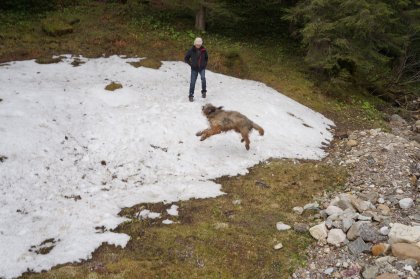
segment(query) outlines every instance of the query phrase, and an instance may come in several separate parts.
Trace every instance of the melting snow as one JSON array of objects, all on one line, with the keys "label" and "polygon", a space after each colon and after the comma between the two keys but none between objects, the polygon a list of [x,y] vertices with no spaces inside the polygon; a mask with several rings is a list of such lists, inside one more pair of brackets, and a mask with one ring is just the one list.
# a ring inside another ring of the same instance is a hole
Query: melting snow
[{"label": "melting snow", "polygon": [[174,216],[178,216],[178,206],[176,205],[172,205],[168,210],[167,208],[167,213],[170,215]]},{"label": "melting snow", "polygon": [[[179,62],[164,62],[160,69],[136,68],[126,63],[137,59],[125,59],[115,56],[107,58],[83,59],[86,63],[78,67],[72,67],[72,57],[68,56],[62,63],[41,65],[31,61],[14,62],[0,67],[1,100],[0,109],[0,165],[0,277],[13,278],[28,270],[39,272],[55,265],[90,258],[92,252],[104,242],[125,246],[129,239],[128,235],[112,232],[125,218],[119,216],[120,209],[142,203],[164,202],[168,203],[195,198],[211,198],[222,194],[220,186],[210,180],[225,175],[245,174],[248,168],[268,158],[295,158],[318,159],[324,156],[321,143],[330,141],[332,136],[327,129],[333,122],[261,83],[207,72],[208,99],[201,99],[198,79],[196,102],[190,103],[187,99],[190,71],[186,64]],[[251,135],[251,151],[246,151],[238,134],[233,132],[215,136],[201,143],[195,135],[196,132],[209,126],[201,113],[201,106],[207,102],[241,112],[263,127],[266,133],[262,138],[254,131]],[[112,81],[122,84],[124,88],[111,92],[103,90]],[[36,253],[36,248],[45,245],[51,249],[47,254]]]},{"label": "melting snow", "polygon": [[161,214],[156,212],[152,212],[149,210],[143,210],[139,212],[139,219],[153,219],[160,218]]}]

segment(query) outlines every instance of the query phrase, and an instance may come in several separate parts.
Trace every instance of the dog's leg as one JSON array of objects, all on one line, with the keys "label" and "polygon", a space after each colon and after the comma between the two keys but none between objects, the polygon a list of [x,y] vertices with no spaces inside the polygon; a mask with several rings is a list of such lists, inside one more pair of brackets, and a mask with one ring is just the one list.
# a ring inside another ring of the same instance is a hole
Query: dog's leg
[{"label": "dog's leg", "polygon": [[248,130],[241,130],[242,140],[242,142],[245,141],[245,146],[248,151],[250,148],[249,132]]},{"label": "dog's leg", "polygon": [[203,130],[196,133],[196,136],[200,136],[204,133],[205,133],[206,130],[209,130],[207,129],[205,130]]},{"label": "dog's leg", "polygon": [[211,128],[204,131],[203,132],[202,136],[201,137],[200,141],[203,141],[208,138],[214,135],[219,134],[223,131],[218,126],[216,127],[211,127]]}]

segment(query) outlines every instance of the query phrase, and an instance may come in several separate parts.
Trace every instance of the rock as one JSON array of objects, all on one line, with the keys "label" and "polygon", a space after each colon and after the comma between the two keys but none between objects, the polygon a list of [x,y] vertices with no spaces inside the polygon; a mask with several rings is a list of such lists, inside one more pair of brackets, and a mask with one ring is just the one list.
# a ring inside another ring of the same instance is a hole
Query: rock
[{"label": "rock", "polygon": [[303,233],[308,231],[309,227],[307,224],[301,223],[295,223],[293,227],[293,228],[296,232]]},{"label": "rock", "polygon": [[416,268],[418,264],[418,262],[414,259],[405,259],[407,260],[403,260],[398,263],[400,263],[404,265],[404,266],[408,265],[414,268]]},{"label": "rock", "polygon": [[414,227],[408,226],[398,223],[394,223],[389,233],[389,243],[393,244],[394,243],[402,243],[400,242],[409,243],[416,243],[420,241],[420,227]]},{"label": "rock", "polygon": [[276,225],[277,230],[282,231],[288,230],[291,229],[291,226],[285,224],[281,222],[278,222]]},{"label": "rock", "polygon": [[378,274],[379,270],[380,269],[376,266],[367,266],[363,272],[362,273],[363,278],[366,279],[375,279],[377,274]]},{"label": "rock", "polygon": [[407,125],[407,122],[400,116],[396,114],[395,114],[390,117],[390,122],[398,125]]},{"label": "rock", "polygon": [[352,225],[353,223],[353,219],[349,218],[344,218],[342,221],[342,228],[344,232],[347,232]]},{"label": "rock", "polygon": [[419,133],[420,131],[420,120],[417,120],[413,126],[413,131]]},{"label": "rock", "polygon": [[387,205],[381,204],[379,205],[378,205],[377,209],[379,210],[381,214],[386,216],[389,215],[390,211],[390,209]]},{"label": "rock", "polygon": [[350,139],[349,141],[348,139],[347,146],[352,147],[354,147],[358,145],[358,141],[354,140],[355,139]]},{"label": "rock", "polygon": [[358,212],[362,213],[367,210],[371,207],[371,202],[361,200],[361,199],[355,197],[351,197],[350,202],[351,200],[351,204],[355,207]]},{"label": "rock", "polygon": [[[379,222],[381,222],[383,219],[384,218],[377,213],[378,212],[370,211],[365,211],[363,216],[367,217],[371,217],[374,221]],[[360,218],[359,219],[360,221]]]},{"label": "rock", "polygon": [[396,259],[395,257],[389,256],[385,256],[383,257],[377,258],[375,261],[376,264],[379,265],[383,265],[387,263],[393,263]]},{"label": "rock", "polygon": [[350,227],[350,228],[347,233],[347,238],[350,240],[354,240],[360,236],[361,229],[364,224],[368,225],[370,223],[368,222],[363,221],[359,221],[355,223]]},{"label": "rock", "polygon": [[380,197],[381,198],[378,198],[377,202],[380,204],[386,203],[385,202],[384,198]]},{"label": "rock", "polygon": [[398,275],[390,273],[386,273],[382,274],[376,277],[376,279],[399,279],[400,277]]},{"label": "rock", "polygon": [[283,244],[281,243],[279,243],[275,245],[274,248],[276,250],[281,250],[279,249],[283,248]]},{"label": "rock", "polygon": [[417,134],[410,136],[409,139],[418,143],[420,143],[420,134]]},{"label": "rock", "polygon": [[[379,194],[375,191],[367,191],[369,192],[358,193],[358,196],[364,200],[368,201],[373,202],[377,201]],[[370,156],[369,159],[375,161],[372,156]]]},{"label": "rock", "polygon": [[413,206],[414,204],[413,199],[409,198],[404,198],[399,201],[399,204],[400,208],[405,209],[407,209]]},{"label": "rock", "polygon": [[386,226],[384,226],[380,228],[379,233],[384,236],[388,236],[388,235],[390,231],[388,227]]},{"label": "rock", "polygon": [[326,239],[328,235],[328,231],[325,225],[325,222],[323,222],[319,224],[310,228],[309,231],[312,237],[318,240],[324,240]]},{"label": "rock", "polygon": [[328,268],[324,270],[324,274],[329,275],[331,275],[333,273],[334,269],[335,268],[329,267],[331,268]]},{"label": "rock", "polygon": [[363,221],[371,221],[372,219],[373,218],[369,216],[359,215],[358,218],[358,220]]},{"label": "rock", "polygon": [[376,231],[378,230],[374,228],[371,223],[364,223],[360,225],[358,233],[360,237],[362,237],[363,240],[369,242],[373,242],[375,243],[382,240],[386,240],[386,237],[385,237],[381,235]]},{"label": "rock", "polygon": [[406,271],[409,271],[410,272],[414,271],[412,266],[406,265],[402,268]]},{"label": "rock", "polygon": [[291,210],[294,210],[292,211],[299,215],[301,215],[303,213],[304,209],[305,208],[299,207],[295,207]]},{"label": "rock", "polygon": [[348,196],[341,196],[339,201],[338,201],[334,204],[343,210],[352,209],[354,209],[350,201],[347,197]]},{"label": "rock", "polygon": [[384,255],[389,251],[390,247],[390,245],[385,243],[380,243],[373,246],[372,245],[371,251],[373,256],[377,256]]},{"label": "rock", "polygon": [[303,209],[306,210],[318,210],[319,208],[319,204],[315,202],[316,203],[309,203],[305,205]]},{"label": "rock", "polygon": [[371,249],[371,245],[365,243],[361,237],[360,237],[353,241],[348,244],[348,247],[350,251],[353,255],[358,255],[364,252],[369,252]]},{"label": "rock", "polygon": [[331,229],[328,234],[327,242],[330,244],[334,245],[338,245],[345,242],[346,238],[346,234],[340,229]]},{"label": "rock", "polygon": [[327,219],[325,222],[325,227],[326,225],[327,229],[331,229],[333,225],[333,221],[331,219]]},{"label": "rock", "polygon": [[392,244],[392,254],[399,259],[415,259],[419,264],[420,262],[420,248],[413,244],[403,243],[394,243],[396,244]]},{"label": "rock", "polygon": [[331,205],[327,207],[325,211],[329,216],[335,214],[339,215],[340,214],[344,211],[340,208],[336,206],[332,205]]},{"label": "rock", "polygon": [[415,214],[408,217],[411,218],[409,219],[416,221],[416,222],[420,222],[420,214]]},{"label": "rock", "polygon": [[232,203],[234,205],[241,205],[242,201],[239,199],[235,199],[237,200],[233,200]]}]

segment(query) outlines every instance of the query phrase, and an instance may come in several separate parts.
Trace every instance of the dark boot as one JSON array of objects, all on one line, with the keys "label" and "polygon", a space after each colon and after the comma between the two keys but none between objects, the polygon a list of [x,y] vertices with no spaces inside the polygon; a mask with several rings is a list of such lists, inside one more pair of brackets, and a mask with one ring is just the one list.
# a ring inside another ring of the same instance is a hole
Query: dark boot
[{"label": "dark boot", "polygon": [[189,96],[189,101],[192,102],[193,102],[194,98],[193,96]]},{"label": "dark boot", "polygon": [[202,98],[206,98],[206,92],[208,92],[204,90],[200,93],[202,93]]}]

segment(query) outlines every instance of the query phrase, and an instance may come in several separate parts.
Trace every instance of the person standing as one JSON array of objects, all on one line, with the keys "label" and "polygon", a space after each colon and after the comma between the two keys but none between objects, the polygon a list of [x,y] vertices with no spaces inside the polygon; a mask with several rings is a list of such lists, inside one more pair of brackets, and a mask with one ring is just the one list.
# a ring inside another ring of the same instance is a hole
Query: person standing
[{"label": "person standing", "polygon": [[189,92],[189,101],[193,103],[194,97],[194,93],[196,81],[199,73],[200,74],[201,80],[202,89],[201,93],[203,98],[206,98],[206,94],[207,92],[206,87],[206,83],[205,72],[208,60],[208,54],[203,44],[203,40],[199,37],[194,40],[194,46],[190,49],[188,51],[185,56],[184,61],[191,66],[191,76]]}]

